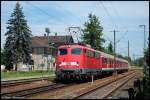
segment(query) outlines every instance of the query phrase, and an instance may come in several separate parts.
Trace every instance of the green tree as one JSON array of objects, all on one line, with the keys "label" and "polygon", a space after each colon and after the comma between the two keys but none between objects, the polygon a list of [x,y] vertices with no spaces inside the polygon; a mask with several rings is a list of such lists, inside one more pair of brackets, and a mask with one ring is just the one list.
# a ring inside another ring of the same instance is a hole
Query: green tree
[{"label": "green tree", "polygon": [[103,32],[102,34],[103,28],[100,24],[99,18],[94,15],[90,14],[89,13],[88,19],[89,17],[89,21],[85,22],[84,25],[85,28],[81,31],[83,31],[82,38],[83,42],[87,44],[90,44],[92,48],[98,49],[99,50],[103,50],[102,43],[106,41],[102,38]]},{"label": "green tree", "polygon": [[143,57],[140,57],[136,59],[132,62],[136,65],[137,66],[143,67],[141,66],[143,66]]},{"label": "green tree", "polygon": [[131,63],[131,58],[127,56],[122,57],[125,59],[130,63]]},{"label": "green tree", "polygon": [[5,64],[4,60],[5,62],[4,57],[4,50],[1,49],[1,65],[4,65]]},{"label": "green tree", "polygon": [[[147,42],[148,46],[146,50],[145,48],[144,55],[146,62],[147,65],[150,66],[149,55],[149,41],[148,43]],[[149,38],[147,39],[149,40]]]},{"label": "green tree", "polygon": [[[144,59],[143,57],[144,61],[145,59],[144,64],[142,63],[142,67],[144,65],[144,71],[143,84],[143,98],[144,98],[148,99],[150,96],[150,89],[149,85],[150,81],[149,72],[149,68],[150,64],[149,59],[149,41],[148,42],[148,46],[144,51]],[[149,40],[149,38],[147,39]],[[146,65],[145,63],[146,61]]]},{"label": "green tree", "polygon": [[113,54],[114,53],[112,44],[110,43],[109,42],[107,49],[108,49],[108,53]]},{"label": "green tree", "polygon": [[11,17],[8,21],[7,32],[5,34],[6,38],[6,42],[4,48],[4,55],[6,59],[7,62],[6,67],[8,64],[8,67],[13,64],[15,65],[15,69],[17,72],[17,63],[21,62],[26,63],[28,63],[31,59],[30,55],[31,49],[31,32],[27,24],[27,20],[26,22],[25,17],[22,10],[23,9],[18,2],[17,3],[13,12],[11,15]]}]

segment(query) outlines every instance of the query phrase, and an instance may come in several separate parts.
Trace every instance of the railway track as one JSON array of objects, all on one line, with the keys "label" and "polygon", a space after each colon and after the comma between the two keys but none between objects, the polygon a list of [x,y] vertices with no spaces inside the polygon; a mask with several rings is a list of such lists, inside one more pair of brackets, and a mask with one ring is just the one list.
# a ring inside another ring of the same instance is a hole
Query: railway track
[{"label": "railway track", "polygon": [[[129,72],[125,74],[125,73],[120,76],[119,75],[116,77],[110,78],[112,77],[105,79],[103,79],[97,83],[92,85],[89,86],[91,87],[85,88],[82,90],[74,92],[72,92],[73,94],[67,95],[61,96],[63,97],[59,96],[62,98],[73,99],[83,99],[87,97],[85,96],[87,96],[98,90],[101,92],[98,92],[103,94],[97,94],[99,95],[98,99],[103,99],[108,98],[110,94],[117,90],[119,88],[129,80],[133,78],[135,76],[136,72],[132,71],[130,72]],[[2,98],[26,98],[30,97],[29,98],[35,95],[36,96],[37,94],[50,93],[54,90],[59,91],[60,88],[71,86],[72,88],[73,84],[66,84],[54,83],[56,84],[47,85],[49,86],[44,86],[36,88],[29,89],[15,92],[9,93],[1,94]],[[57,93],[54,95],[58,95]],[[104,89],[107,88],[108,90]],[[111,82],[111,86],[110,84]]]},{"label": "railway track", "polygon": [[[71,95],[65,96],[61,98],[74,99],[88,99],[86,98],[90,99],[88,98],[93,99],[106,99],[108,96],[119,88],[126,83],[135,76],[136,72],[131,72],[127,74],[124,74],[123,76],[116,78],[108,80],[107,80],[103,82],[98,85],[94,86],[92,86],[89,88],[84,89],[80,91],[76,92]],[[97,93],[98,97],[95,96],[94,98],[89,98],[92,97],[92,95],[90,96],[88,96],[96,91],[99,90],[98,95]]]},{"label": "railway track", "polygon": [[5,93],[1,94],[2,99],[3,99],[12,98],[10,99],[16,98],[14,99],[19,98],[23,98],[21,99],[32,96],[36,94],[42,93],[54,90],[55,89],[59,89],[64,87],[74,85],[72,84],[67,84],[55,83],[47,86],[45,86],[39,87],[25,90],[17,91],[9,93]]},{"label": "railway track", "polygon": [[[135,73],[132,73],[132,74],[128,76],[124,76],[118,79],[116,79],[112,82],[107,82],[107,83],[100,86],[94,87],[96,88],[90,89],[90,90],[85,92],[85,93],[80,94],[72,98],[73,99],[79,99],[83,98],[88,95],[98,90],[99,88],[99,93],[103,93],[101,95],[99,94],[98,98],[101,99],[106,99],[111,93],[115,91],[119,88],[129,80],[134,77]],[[116,86],[116,83],[120,84]],[[120,80],[125,80],[123,82]],[[118,83],[121,82],[121,84]]]},{"label": "railway track", "polygon": [[[120,88],[125,84],[131,79],[135,77],[135,73],[134,73],[130,75],[125,77],[126,78],[124,78],[112,83],[112,86],[114,83],[115,87],[111,89],[106,93],[99,98],[105,99],[109,97],[109,95],[110,95],[114,92]],[[117,82],[118,82],[118,83],[117,84]]]},{"label": "railway track", "polygon": [[7,87],[19,85],[23,84],[27,84],[35,81],[46,80],[50,79],[48,78],[52,78],[55,76],[50,76],[52,77],[47,77],[33,78],[23,79],[15,80],[1,81],[1,86],[2,88]]}]

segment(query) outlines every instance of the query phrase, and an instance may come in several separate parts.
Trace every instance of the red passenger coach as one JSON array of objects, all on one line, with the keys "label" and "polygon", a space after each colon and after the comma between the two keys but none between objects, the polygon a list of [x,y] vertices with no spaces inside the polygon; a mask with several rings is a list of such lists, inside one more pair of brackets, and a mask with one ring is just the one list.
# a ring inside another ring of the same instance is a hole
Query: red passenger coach
[{"label": "red passenger coach", "polygon": [[128,68],[128,62],[125,60],[118,58],[117,57],[114,63],[114,57],[111,55],[95,50],[90,47],[86,45],[80,44],[71,44],[69,45],[63,45],[59,47],[58,54],[56,62],[56,78],[59,79],[64,79],[73,78],[82,79],[86,78],[91,77],[92,74],[97,76],[102,75],[103,72],[113,72],[114,68],[115,69],[119,71],[127,70]]}]

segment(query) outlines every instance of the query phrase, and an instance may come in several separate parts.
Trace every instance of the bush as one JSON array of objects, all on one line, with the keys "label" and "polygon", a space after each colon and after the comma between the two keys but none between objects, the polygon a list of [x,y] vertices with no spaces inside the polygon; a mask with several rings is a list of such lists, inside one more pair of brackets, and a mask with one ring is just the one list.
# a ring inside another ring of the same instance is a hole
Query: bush
[{"label": "bush", "polygon": [[150,89],[149,84],[149,76],[145,76],[144,78],[143,76],[143,93],[144,97],[147,97],[145,98],[149,97],[150,94],[149,87]]}]

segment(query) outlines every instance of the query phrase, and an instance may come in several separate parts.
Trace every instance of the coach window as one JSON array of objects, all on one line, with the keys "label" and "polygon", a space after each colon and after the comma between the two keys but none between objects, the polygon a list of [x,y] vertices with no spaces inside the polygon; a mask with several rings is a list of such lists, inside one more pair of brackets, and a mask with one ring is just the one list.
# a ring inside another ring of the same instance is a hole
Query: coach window
[{"label": "coach window", "polygon": [[93,51],[89,50],[89,57],[93,57],[94,55]]},{"label": "coach window", "polygon": [[92,51],[89,50],[89,57],[92,57]]},{"label": "coach window", "polygon": [[91,51],[87,50],[86,54],[89,58],[90,56],[90,52]]},{"label": "coach window", "polygon": [[58,55],[66,55],[67,53],[67,49],[59,49]]},{"label": "coach window", "polygon": [[93,57],[96,58],[96,52],[93,51]]},{"label": "coach window", "polygon": [[74,48],[76,49],[72,49],[71,53],[75,55],[79,55],[82,54],[82,49],[80,48]]},{"label": "coach window", "polygon": [[106,64],[107,64],[107,58],[103,58],[103,63]]},{"label": "coach window", "polygon": [[108,59],[106,57],[105,61],[107,65],[108,63]]},{"label": "coach window", "polygon": [[97,55],[94,57],[99,58],[99,53],[98,52],[94,53]]}]

